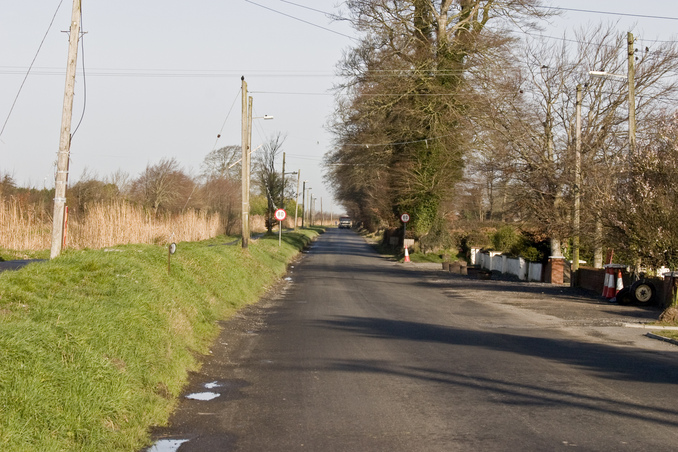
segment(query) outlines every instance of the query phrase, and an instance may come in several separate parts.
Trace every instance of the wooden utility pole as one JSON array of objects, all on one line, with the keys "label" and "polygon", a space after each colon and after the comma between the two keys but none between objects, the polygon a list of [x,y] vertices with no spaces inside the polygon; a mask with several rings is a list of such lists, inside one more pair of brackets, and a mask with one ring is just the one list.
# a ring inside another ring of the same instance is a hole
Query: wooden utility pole
[{"label": "wooden utility pole", "polygon": [[287,153],[283,152],[282,167],[282,185],[280,199],[280,208],[284,210],[285,201],[285,197],[284,193],[285,189],[285,170],[286,154]]},{"label": "wooden utility pole", "polygon": [[248,248],[248,244],[250,235],[249,228],[249,134],[248,119],[247,84],[243,75],[241,78],[242,88],[241,86],[242,104],[241,129],[241,140],[242,154],[241,165],[242,169],[241,174],[241,192],[242,196],[241,217],[241,226],[242,248]]},{"label": "wooden utility pole", "polygon": [[247,177],[246,181],[247,185],[247,197],[248,219],[248,233],[251,232],[250,229],[249,219],[250,209],[251,180],[252,158],[253,149],[252,148],[252,130],[253,100],[252,96],[248,96],[248,120],[247,125],[248,129],[247,136]]},{"label": "wooden utility pole", "polygon": [[[297,228],[298,214],[299,207],[298,202],[299,198],[300,180],[300,169],[298,169],[297,174],[297,187],[296,191],[295,208],[295,216],[294,229],[296,232]],[[302,222],[303,224],[303,219]]]},{"label": "wooden utility pole", "polygon": [[305,228],[305,221],[307,209],[306,202],[306,182],[308,181],[303,181],[302,202],[303,207],[302,214],[302,229]]},{"label": "wooden utility pole", "polygon": [[310,203],[309,218],[309,222],[311,226],[314,226],[313,209],[314,198],[312,193],[310,193],[309,196]]},{"label": "wooden utility pole", "polygon": [[628,122],[629,134],[629,159],[635,155],[636,141],[635,94],[635,52],[634,48],[635,42],[633,34],[630,31],[627,36],[628,46],[628,86],[629,96],[628,100],[629,104],[629,118]]},{"label": "wooden utility pole", "polygon": [[583,94],[582,85],[578,84],[576,88],[576,117],[575,170],[574,193],[574,204],[573,227],[574,231],[572,249],[572,268],[573,278],[576,278],[576,273],[579,268],[580,240],[580,199],[581,177],[581,134],[582,122],[581,109]]},{"label": "wooden utility pole", "polygon": [[73,0],[71,24],[70,29],[66,79],[63,106],[59,148],[57,162],[57,172],[55,180],[55,191],[51,247],[50,258],[55,258],[60,255],[63,244],[64,223],[70,154],[72,113],[77,61],[77,52],[80,34],[81,0]]}]

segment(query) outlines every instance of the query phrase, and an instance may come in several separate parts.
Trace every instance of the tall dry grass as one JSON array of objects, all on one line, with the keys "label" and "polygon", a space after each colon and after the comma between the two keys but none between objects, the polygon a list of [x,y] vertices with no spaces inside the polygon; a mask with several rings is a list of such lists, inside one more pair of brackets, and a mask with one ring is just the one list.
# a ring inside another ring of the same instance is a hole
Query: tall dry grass
[{"label": "tall dry grass", "polygon": [[50,247],[51,226],[52,218],[32,205],[28,206],[22,206],[14,197],[7,200],[0,200],[0,247],[13,250],[44,250]]},{"label": "tall dry grass", "polygon": [[[216,236],[223,232],[219,214],[210,215],[194,211],[188,211],[179,215],[156,215],[141,207],[122,201],[112,203],[96,204],[88,207],[80,218],[70,217],[67,228],[66,247],[76,249],[90,248],[95,249],[124,244],[138,243],[151,244],[186,241],[198,241]],[[43,250],[51,247],[51,218],[40,217],[34,211],[22,209],[15,201],[10,200],[0,203],[0,247],[13,250]]]}]

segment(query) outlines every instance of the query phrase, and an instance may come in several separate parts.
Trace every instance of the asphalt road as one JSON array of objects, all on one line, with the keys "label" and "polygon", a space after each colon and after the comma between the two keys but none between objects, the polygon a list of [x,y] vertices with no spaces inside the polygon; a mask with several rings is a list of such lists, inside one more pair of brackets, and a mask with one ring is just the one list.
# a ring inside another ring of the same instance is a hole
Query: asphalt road
[{"label": "asphalt road", "polygon": [[296,265],[278,292],[223,324],[224,330],[199,374],[194,374],[185,394],[211,392],[219,396],[209,401],[183,399],[169,427],[154,432],[161,448],[181,439],[180,451],[544,451],[572,449],[591,451],[666,451],[678,449],[678,347],[644,337],[641,330],[621,326],[625,322],[643,322],[658,316],[657,311],[611,305],[562,287],[541,284],[475,280],[443,273],[435,267],[398,264],[376,255],[364,241],[350,230],[329,230]]},{"label": "asphalt road", "polygon": [[31,263],[38,262],[43,262],[47,260],[41,259],[25,259],[23,260],[0,261],[0,272],[8,270],[17,270]]}]

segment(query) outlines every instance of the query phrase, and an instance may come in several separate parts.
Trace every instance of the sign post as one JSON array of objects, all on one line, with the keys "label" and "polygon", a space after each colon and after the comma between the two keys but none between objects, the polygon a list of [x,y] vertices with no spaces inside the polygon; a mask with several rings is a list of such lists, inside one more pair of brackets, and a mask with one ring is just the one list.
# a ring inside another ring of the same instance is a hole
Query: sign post
[{"label": "sign post", "polygon": [[406,228],[407,224],[410,220],[410,215],[406,213],[403,213],[400,218],[403,223],[403,245],[405,248]]},{"label": "sign post", "polygon": [[409,254],[407,245],[406,244],[406,228],[407,224],[410,220],[410,215],[406,213],[403,213],[400,217],[400,218],[403,223],[403,240],[404,254],[405,254],[404,258],[404,262],[410,262]]},{"label": "sign post", "polygon": [[274,216],[279,222],[279,246],[281,246],[282,227],[282,223],[285,219],[287,214],[285,210],[283,209],[277,209],[274,214]]}]

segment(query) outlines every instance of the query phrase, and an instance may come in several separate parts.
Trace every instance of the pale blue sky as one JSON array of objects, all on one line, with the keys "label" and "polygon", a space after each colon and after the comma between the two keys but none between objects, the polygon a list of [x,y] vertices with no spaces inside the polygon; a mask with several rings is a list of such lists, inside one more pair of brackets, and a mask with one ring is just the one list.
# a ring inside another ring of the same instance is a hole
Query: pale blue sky
[{"label": "pale blue sky", "polygon": [[[78,180],[85,167],[102,177],[121,169],[135,177],[149,164],[157,163],[162,157],[174,157],[188,170],[197,174],[204,156],[216,147],[240,142],[240,75],[245,75],[254,99],[255,116],[274,115],[274,121],[257,121],[252,142],[255,147],[269,135],[278,132],[286,133],[287,168],[291,171],[299,169],[317,196],[323,196],[325,209],[332,206],[330,191],[323,186],[320,161],[331,145],[331,137],[324,128],[333,109],[333,97],[328,93],[336,79],[332,76],[343,51],[352,44],[352,39],[293,19],[242,0],[214,1],[143,0],[83,1],[84,59],[86,70],[86,107],[84,119],[72,142],[71,184]],[[53,187],[54,167],[58,146],[67,48],[67,38],[72,0],[64,0],[0,140],[0,172],[10,172],[20,184]],[[20,85],[60,0],[0,0],[0,129],[4,123]],[[649,40],[672,40],[678,30],[678,20],[656,19],[568,11],[545,26],[544,34],[560,36],[563,30],[578,24],[617,21],[620,32],[633,31],[638,38]],[[665,0],[548,0],[551,6],[678,18],[678,2]],[[322,14],[279,0],[252,0],[257,3],[347,36],[354,33],[345,22],[333,22]],[[297,0],[293,3],[328,12],[336,12],[337,0]],[[83,108],[85,82],[78,76],[73,122],[77,125]],[[234,100],[235,105],[222,132],[221,127]]]}]

